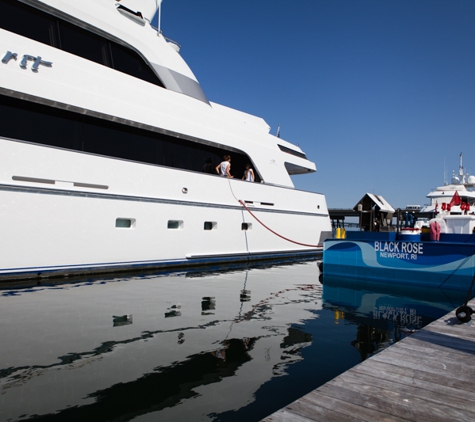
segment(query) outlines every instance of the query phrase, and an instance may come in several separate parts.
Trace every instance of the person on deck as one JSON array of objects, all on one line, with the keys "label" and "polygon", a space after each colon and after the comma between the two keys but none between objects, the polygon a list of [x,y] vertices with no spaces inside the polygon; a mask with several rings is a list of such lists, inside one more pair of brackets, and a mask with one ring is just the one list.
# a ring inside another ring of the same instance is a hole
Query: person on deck
[{"label": "person on deck", "polygon": [[203,167],[203,172],[213,174],[215,174],[214,167],[214,166],[212,163],[212,162],[211,158],[207,158],[205,163]]},{"label": "person on deck", "polygon": [[255,179],[253,170],[250,165],[251,164],[247,164],[242,179],[243,180],[247,181],[254,182]]},{"label": "person on deck", "polygon": [[432,221],[430,224],[430,239],[433,241],[439,241],[440,239],[440,224],[436,221]]},{"label": "person on deck", "polygon": [[231,158],[229,155],[225,155],[222,162],[216,167],[216,172],[220,175],[224,177],[233,178],[233,177],[230,172],[231,164]]}]

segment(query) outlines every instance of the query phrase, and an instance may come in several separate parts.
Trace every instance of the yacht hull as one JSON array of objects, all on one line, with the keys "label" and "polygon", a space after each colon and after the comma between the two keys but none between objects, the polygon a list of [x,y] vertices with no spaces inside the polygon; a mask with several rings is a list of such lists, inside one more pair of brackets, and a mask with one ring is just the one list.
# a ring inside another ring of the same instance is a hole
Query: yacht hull
[{"label": "yacht hull", "polygon": [[323,195],[263,184],[251,183],[222,177],[74,152],[6,139],[0,139],[1,156],[0,215],[5,222],[0,277],[40,277],[80,273],[181,266],[311,255],[321,252],[323,240],[331,231],[325,199]]}]

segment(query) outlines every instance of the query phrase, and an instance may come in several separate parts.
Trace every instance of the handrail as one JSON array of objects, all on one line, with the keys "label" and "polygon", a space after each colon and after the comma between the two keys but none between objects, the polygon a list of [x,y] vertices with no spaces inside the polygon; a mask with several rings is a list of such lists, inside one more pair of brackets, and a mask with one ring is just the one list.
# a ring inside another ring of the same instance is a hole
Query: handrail
[{"label": "handrail", "polygon": [[162,31],[155,26],[154,25],[150,25],[157,33],[158,36],[162,35],[167,42],[173,44],[177,46],[180,51],[182,46],[182,45],[176,41],[168,37],[164,36]]},{"label": "handrail", "polygon": [[165,40],[169,43],[174,45],[178,47],[178,51],[181,50],[181,44],[174,40],[164,36]]}]

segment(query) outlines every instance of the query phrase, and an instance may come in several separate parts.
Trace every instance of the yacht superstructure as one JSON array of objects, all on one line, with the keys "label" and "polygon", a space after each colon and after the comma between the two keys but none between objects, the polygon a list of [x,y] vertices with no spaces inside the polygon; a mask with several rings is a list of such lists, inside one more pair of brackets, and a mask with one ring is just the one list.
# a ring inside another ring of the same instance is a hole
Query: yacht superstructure
[{"label": "yacht superstructure", "polygon": [[[0,108],[2,119],[0,127],[0,213],[4,222],[0,277],[31,277],[80,272],[118,270],[139,267],[192,265],[222,261],[254,259],[312,253],[321,250],[324,239],[332,234],[325,195],[295,190],[290,175],[314,172],[316,168],[299,147],[269,134],[269,128],[263,119],[210,102],[195,77],[178,52],[179,48],[149,24],[159,5],[156,0],[125,1],[102,0],[74,2],[63,0],[0,0]],[[224,155],[232,156],[232,179],[202,172],[207,159],[217,166]],[[254,168],[254,184],[240,179],[248,163]]]},{"label": "yacht superstructure", "polygon": [[441,210],[449,204],[456,191],[463,202],[468,204],[472,207],[475,207],[475,192],[473,189],[475,186],[475,176],[471,175],[467,172],[464,171],[462,153],[459,154],[459,166],[458,173],[453,172],[451,183],[447,183],[432,190],[431,190],[427,196],[430,200],[430,203],[423,206],[421,212],[437,212]]}]

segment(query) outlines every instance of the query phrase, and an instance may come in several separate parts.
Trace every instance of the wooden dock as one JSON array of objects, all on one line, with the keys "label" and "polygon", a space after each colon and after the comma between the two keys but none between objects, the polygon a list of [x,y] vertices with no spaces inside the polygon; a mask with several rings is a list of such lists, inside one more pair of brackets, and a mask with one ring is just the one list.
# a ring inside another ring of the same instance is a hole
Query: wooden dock
[{"label": "wooden dock", "polygon": [[[475,313],[471,322],[462,324],[455,318],[455,310],[445,316],[356,366],[310,393],[264,419],[267,422],[290,421],[323,421],[327,422],[364,421],[415,421],[420,422],[475,421]],[[475,299],[467,304],[475,311]]]}]

